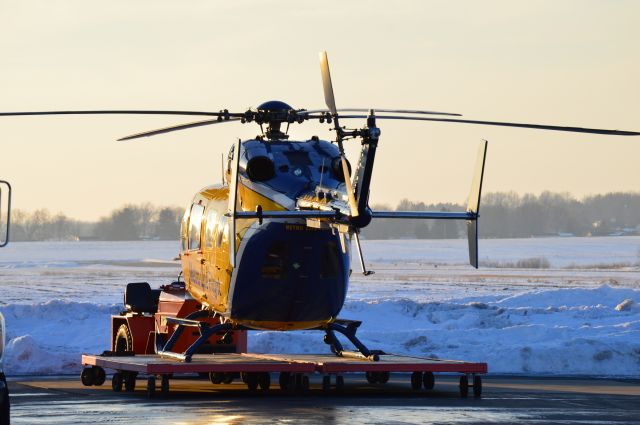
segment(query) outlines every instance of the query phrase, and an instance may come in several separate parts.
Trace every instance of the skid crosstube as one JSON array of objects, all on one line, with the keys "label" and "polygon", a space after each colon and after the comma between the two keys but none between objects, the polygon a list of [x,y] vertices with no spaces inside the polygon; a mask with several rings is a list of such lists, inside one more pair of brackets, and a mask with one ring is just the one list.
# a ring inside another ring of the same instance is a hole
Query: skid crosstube
[{"label": "skid crosstube", "polygon": [[170,374],[216,372],[279,372],[335,374],[365,372],[444,372],[470,374],[487,374],[487,364],[452,360],[445,360],[386,354],[380,356],[379,361],[373,362],[362,359],[335,356],[328,354],[302,354],[298,355],[286,354],[232,354],[194,355],[190,364],[156,355],[118,356],[82,355],[82,365],[94,366],[121,371],[149,374]]}]

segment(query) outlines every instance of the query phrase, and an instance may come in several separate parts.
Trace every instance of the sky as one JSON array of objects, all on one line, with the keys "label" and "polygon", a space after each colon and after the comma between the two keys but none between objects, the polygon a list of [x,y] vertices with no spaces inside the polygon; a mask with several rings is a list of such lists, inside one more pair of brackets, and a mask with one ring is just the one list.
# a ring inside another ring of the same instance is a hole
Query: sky
[{"label": "sky", "polygon": [[[416,108],[460,113],[470,119],[498,120],[640,131],[640,3],[635,1],[455,1],[225,1],[174,1],[0,0],[0,111],[84,109],[166,109],[243,111],[271,99],[283,100],[296,108],[316,109],[324,106],[317,52],[327,49],[338,107]],[[253,138],[259,130],[253,125],[229,124],[199,128],[128,142],[116,142],[117,137],[194,120],[173,116],[0,117],[0,177],[14,184],[14,208],[32,211],[41,207],[79,219],[94,220],[129,202],[186,206],[198,188],[221,181],[221,156],[237,138]],[[480,139],[489,140],[484,192],[540,193],[545,190],[568,192],[578,197],[611,191],[640,191],[640,137],[617,137],[443,123],[378,122],[382,132],[373,180],[371,202],[394,205],[404,198],[429,202],[465,202]],[[291,128],[291,138],[306,139],[314,134],[326,139],[333,137],[327,126],[308,123]],[[359,145],[352,143],[346,149],[353,164],[357,159]]]}]

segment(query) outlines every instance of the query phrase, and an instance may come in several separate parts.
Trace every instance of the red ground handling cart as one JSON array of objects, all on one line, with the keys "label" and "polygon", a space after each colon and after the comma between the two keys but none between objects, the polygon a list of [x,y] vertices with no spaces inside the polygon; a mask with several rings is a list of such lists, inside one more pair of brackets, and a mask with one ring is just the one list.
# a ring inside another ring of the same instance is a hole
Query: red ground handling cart
[{"label": "red ground handling cart", "polygon": [[105,369],[113,370],[112,387],[114,391],[134,391],[138,376],[147,376],[147,393],[151,398],[156,394],[158,383],[160,392],[168,394],[170,377],[183,374],[197,374],[210,380],[212,384],[228,384],[240,378],[251,391],[271,389],[271,376],[277,376],[280,389],[291,393],[309,391],[309,377],[316,373],[322,375],[322,391],[343,390],[345,374],[365,373],[368,383],[385,384],[392,373],[408,373],[412,390],[432,390],[435,383],[435,373],[460,373],[460,395],[466,397],[471,387],[475,397],[480,397],[482,392],[481,374],[487,373],[487,363],[475,363],[379,353],[374,360],[357,355],[313,354],[267,354],[247,353],[247,330],[220,330],[220,318],[215,316],[200,317],[201,308],[186,292],[183,283],[178,281],[153,291],[146,282],[128,284],[125,294],[125,310],[121,315],[112,316],[111,339],[111,350],[98,355],[83,355],[81,381],[85,386],[102,385],[106,379]]}]

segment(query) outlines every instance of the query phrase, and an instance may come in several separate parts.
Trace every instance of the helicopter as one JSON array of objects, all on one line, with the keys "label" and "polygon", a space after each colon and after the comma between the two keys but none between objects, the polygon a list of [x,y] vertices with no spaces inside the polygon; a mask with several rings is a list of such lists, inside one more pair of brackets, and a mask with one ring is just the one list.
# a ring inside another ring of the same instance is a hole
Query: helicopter
[{"label": "helicopter", "polygon": [[[470,265],[478,267],[478,223],[483,176],[488,142],[481,141],[466,212],[423,211],[373,211],[368,204],[377,147],[381,136],[378,120],[406,120],[510,127],[622,136],[639,136],[639,132],[507,122],[469,120],[456,113],[424,110],[369,108],[337,109],[327,54],[320,52],[320,65],[326,109],[294,109],[283,101],[273,100],[243,112],[217,111],[113,110],[21,112],[2,112],[0,116],[111,114],[133,114],[204,116],[204,120],[138,133],[118,139],[125,141],[203,126],[231,123],[256,123],[262,132],[254,138],[236,142],[228,152],[223,183],[202,188],[195,194],[182,219],[180,235],[180,258],[186,290],[200,307],[183,318],[174,317],[166,320],[176,326],[168,340],[156,340],[156,353],[186,361],[213,335],[240,330],[271,330],[276,331],[319,330],[324,332],[324,340],[335,354],[376,360],[381,352],[370,349],[355,336],[361,322],[339,319],[339,314],[346,298],[351,271],[351,241],[355,243],[363,273],[368,276],[360,243],[360,233],[374,218],[466,220]],[[303,140],[289,140],[289,126],[314,121],[329,125],[335,133],[335,140],[322,140],[316,136]],[[198,327],[199,335],[181,354],[174,351],[177,341],[187,327]],[[360,142],[361,150],[356,166],[352,167],[345,155],[344,144],[348,141]],[[355,346],[356,351],[345,350],[336,333],[342,334]],[[365,126],[349,129],[340,123],[348,120],[364,120]],[[144,298],[152,296],[147,287],[139,287]]]}]

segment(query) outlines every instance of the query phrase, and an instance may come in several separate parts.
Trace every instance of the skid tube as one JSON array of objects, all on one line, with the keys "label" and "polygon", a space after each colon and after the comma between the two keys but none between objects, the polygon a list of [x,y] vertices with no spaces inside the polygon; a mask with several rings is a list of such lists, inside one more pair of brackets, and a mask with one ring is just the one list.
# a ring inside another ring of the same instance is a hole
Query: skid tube
[{"label": "skid tube", "polygon": [[[357,328],[363,323],[359,321],[345,320],[339,319],[320,329],[325,330],[324,342],[330,346],[333,353],[340,357],[346,357],[360,359],[365,359],[371,361],[379,361],[381,355],[386,354],[380,350],[369,350],[356,336]],[[346,351],[336,336],[336,332],[341,333],[356,347],[358,351]]]},{"label": "skid tube", "polygon": [[[210,317],[208,312],[204,310],[200,310],[190,314],[185,318],[177,318],[167,317],[167,323],[176,324],[177,326],[175,330],[167,342],[163,343],[160,339],[156,339],[155,350],[158,355],[162,357],[175,359],[187,363],[191,362],[193,355],[197,352],[201,345],[205,343],[211,335],[221,331],[227,331],[238,330],[239,328],[228,322],[213,325],[197,320],[198,318]],[[197,327],[200,335],[183,353],[173,352],[173,347],[187,327]]]}]

